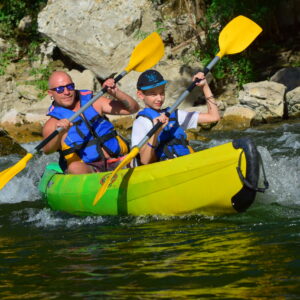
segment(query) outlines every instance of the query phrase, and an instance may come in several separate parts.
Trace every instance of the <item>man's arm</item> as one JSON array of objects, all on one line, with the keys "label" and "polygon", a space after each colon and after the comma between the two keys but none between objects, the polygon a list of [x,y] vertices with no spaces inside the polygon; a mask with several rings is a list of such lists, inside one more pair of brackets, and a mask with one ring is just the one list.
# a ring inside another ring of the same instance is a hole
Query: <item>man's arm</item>
[{"label": "man's arm", "polygon": [[54,118],[50,118],[45,124],[43,128],[43,135],[44,139],[54,132],[57,128],[62,127],[64,128],[61,132],[47,143],[43,148],[43,150],[45,154],[49,154],[61,149],[61,142],[63,137],[66,132],[70,127],[73,124],[66,119],[58,120]]},{"label": "man's arm", "polygon": [[110,95],[114,97],[114,99],[110,99],[106,97],[100,97],[94,104],[95,109],[101,114],[123,115],[127,115],[135,113],[139,110],[139,106],[137,102],[130,96],[118,88],[113,79],[109,79],[104,82],[103,86],[108,86],[108,91],[107,91]]}]

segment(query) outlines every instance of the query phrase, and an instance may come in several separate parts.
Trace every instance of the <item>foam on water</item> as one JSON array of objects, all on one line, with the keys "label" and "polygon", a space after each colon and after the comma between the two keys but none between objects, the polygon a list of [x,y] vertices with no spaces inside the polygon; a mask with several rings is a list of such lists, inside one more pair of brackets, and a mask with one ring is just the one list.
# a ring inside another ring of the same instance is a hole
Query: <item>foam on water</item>
[{"label": "foam on water", "polygon": [[39,228],[48,228],[62,226],[65,228],[73,228],[77,226],[102,224],[106,221],[105,217],[98,216],[78,217],[68,217],[64,215],[60,215],[59,213],[53,211],[49,208],[37,209],[39,208],[27,208],[20,211],[16,211],[12,214],[11,219],[12,222],[25,225],[32,225]]},{"label": "foam on water", "polygon": [[288,132],[283,132],[283,134],[276,139],[276,146],[271,150],[272,154],[282,154],[284,153],[288,155],[299,155],[300,147],[300,134]]},{"label": "foam on water", "polygon": [[36,187],[36,185],[35,180],[31,177],[22,176],[18,177],[15,177],[14,179],[7,183],[7,185],[1,190],[0,199],[0,204],[5,203],[16,203],[24,201],[35,201],[39,199],[39,193]]},{"label": "foam on water", "polygon": [[[57,154],[49,155],[49,156],[37,154],[28,162],[24,170],[23,170],[9,181],[0,192],[0,203],[16,203],[24,201],[35,201],[40,199],[40,195],[37,186],[45,167],[50,161],[57,161]],[[21,158],[15,155],[3,157],[0,158],[0,171],[7,169],[5,168],[13,167]],[[31,152],[36,144],[31,143],[31,144],[22,145],[27,151]]]},{"label": "foam on water", "polygon": [[274,201],[278,203],[285,204],[295,204],[300,205],[300,182],[299,178],[300,170],[300,162],[299,157],[293,157],[283,156],[275,157],[277,156],[272,156],[270,151],[263,147],[258,147],[258,149],[261,154],[263,160],[267,178],[269,182],[269,188],[261,198],[272,202]]}]

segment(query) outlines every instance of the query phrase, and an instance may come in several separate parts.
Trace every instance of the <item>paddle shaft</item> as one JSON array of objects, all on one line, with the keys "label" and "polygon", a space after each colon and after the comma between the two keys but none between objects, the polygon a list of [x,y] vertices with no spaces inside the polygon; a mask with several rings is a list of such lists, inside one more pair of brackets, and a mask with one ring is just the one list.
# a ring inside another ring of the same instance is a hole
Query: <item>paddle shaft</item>
[{"label": "paddle shaft", "polygon": [[[178,107],[190,93],[194,88],[197,85],[195,84],[201,80],[197,79],[196,79],[179,97],[176,101],[168,110],[165,114],[169,117]],[[157,122],[141,141],[137,145],[132,148],[137,147],[140,149],[148,140],[163,124],[162,122]],[[214,66],[220,59],[220,57],[219,56],[215,56],[215,57],[204,69],[204,74],[206,75]]]},{"label": "paddle shaft", "polygon": [[[106,93],[108,89],[108,87],[106,86],[99,92],[90,100],[75,113],[67,120],[70,122],[71,122],[75,119],[82,113],[90,106],[100,97]],[[38,145],[34,148],[34,152],[32,153],[35,153],[42,149],[45,145],[60,133],[63,129],[62,127],[57,129],[53,132],[45,139]],[[122,71],[115,79],[114,77],[115,83],[116,83],[122,79],[127,73],[126,71]]]}]

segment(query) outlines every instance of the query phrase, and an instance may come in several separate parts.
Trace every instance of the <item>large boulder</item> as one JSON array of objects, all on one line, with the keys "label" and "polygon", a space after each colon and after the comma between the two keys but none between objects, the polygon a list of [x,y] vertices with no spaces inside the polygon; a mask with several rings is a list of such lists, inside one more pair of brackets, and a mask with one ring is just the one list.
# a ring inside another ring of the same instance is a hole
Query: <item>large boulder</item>
[{"label": "large boulder", "polygon": [[283,84],[278,83],[269,81],[264,81],[260,82],[256,82],[245,84],[239,94],[239,101],[241,105],[248,107],[256,112],[255,120],[259,122],[274,122],[278,121],[282,119],[284,115],[284,100],[286,88]]},{"label": "large boulder", "polygon": [[246,129],[255,125],[255,118],[256,114],[254,110],[248,107],[245,107],[240,105],[236,105],[234,106],[228,107],[225,111],[222,118],[214,128],[214,130],[230,130],[239,129],[241,130]]},{"label": "large boulder", "polygon": [[119,72],[125,67],[132,51],[138,40],[133,37],[139,32],[151,32],[155,30],[154,18],[155,14],[154,10],[150,10],[151,2],[147,0],[134,1],[118,0],[113,1],[107,0],[98,1],[94,0],[73,0],[71,5],[69,0],[58,0],[54,1],[49,1],[47,6],[41,11],[38,17],[38,30],[55,42],[61,51],[77,63],[92,71],[104,79],[114,72]]}]

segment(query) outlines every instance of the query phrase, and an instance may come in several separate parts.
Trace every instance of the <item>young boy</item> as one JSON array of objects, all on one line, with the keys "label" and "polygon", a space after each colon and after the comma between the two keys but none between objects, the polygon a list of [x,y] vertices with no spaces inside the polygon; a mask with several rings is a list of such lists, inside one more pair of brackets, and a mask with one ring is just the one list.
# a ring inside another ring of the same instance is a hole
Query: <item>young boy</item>
[{"label": "young boy", "polygon": [[190,112],[181,110],[177,110],[171,114],[169,118],[163,113],[168,109],[162,109],[165,98],[165,86],[167,82],[159,72],[155,70],[147,70],[139,76],[137,84],[137,95],[145,104],[145,108],[139,112],[136,119],[133,124],[131,140],[133,146],[138,144],[158,121],[164,123],[160,128],[148,141],[140,150],[139,160],[138,164],[147,164],[162,160],[170,159],[188,154],[192,152],[187,140],[185,130],[197,127],[198,124],[203,123],[217,122],[220,118],[218,108],[213,95],[203,73],[199,72],[193,77],[193,81],[197,79],[201,79],[196,85],[202,88],[207,104],[208,113]]}]

